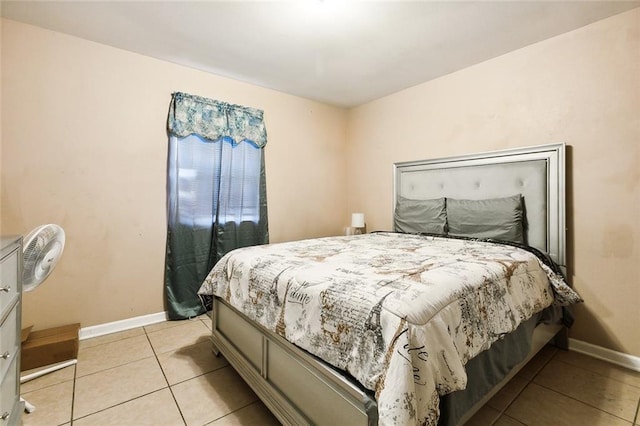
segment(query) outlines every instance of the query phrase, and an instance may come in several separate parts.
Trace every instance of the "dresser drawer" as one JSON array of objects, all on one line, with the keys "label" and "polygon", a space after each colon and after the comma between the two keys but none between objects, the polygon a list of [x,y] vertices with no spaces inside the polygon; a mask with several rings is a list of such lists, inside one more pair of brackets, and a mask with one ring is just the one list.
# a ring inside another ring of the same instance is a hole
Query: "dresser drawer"
[{"label": "dresser drawer", "polygon": [[18,309],[13,309],[5,320],[0,328],[0,377],[3,377],[12,361],[16,357],[19,350],[20,338],[16,328],[17,315]]},{"label": "dresser drawer", "polygon": [[20,410],[19,397],[18,365],[17,361],[17,357],[14,357],[5,376],[2,380],[0,387],[0,425],[17,424],[20,418],[21,413],[15,410]]},{"label": "dresser drawer", "polygon": [[18,272],[19,250],[17,249],[11,252],[0,261],[0,319],[3,317],[7,310],[11,308],[14,302],[18,299],[20,290],[18,283]]}]

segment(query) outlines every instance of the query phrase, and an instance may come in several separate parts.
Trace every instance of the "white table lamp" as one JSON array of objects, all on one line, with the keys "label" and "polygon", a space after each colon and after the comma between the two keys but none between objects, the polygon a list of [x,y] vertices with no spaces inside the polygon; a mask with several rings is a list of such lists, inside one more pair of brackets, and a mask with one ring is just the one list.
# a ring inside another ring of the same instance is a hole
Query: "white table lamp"
[{"label": "white table lamp", "polygon": [[353,229],[353,234],[356,235],[361,234],[365,234],[366,232],[365,216],[364,213],[353,213],[352,215],[351,226]]}]

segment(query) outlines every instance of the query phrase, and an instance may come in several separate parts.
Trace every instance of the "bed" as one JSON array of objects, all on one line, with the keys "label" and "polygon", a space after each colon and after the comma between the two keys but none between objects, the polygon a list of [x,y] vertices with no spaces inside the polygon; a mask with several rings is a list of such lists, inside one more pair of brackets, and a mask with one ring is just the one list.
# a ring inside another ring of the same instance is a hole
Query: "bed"
[{"label": "bed", "polygon": [[[565,214],[565,145],[550,145],[423,161],[394,164],[394,226],[405,233],[380,233],[255,247],[235,251],[214,268],[201,288],[201,294],[213,294],[212,337],[214,352],[223,355],[283,424],[463,424],[543,346],[557,337],[560,346],[566,345],[566,328],[559,317],[564,309],[551,307],[554,297],[568,291],[557,273],[566,269]],[[413,233],[412,215],[398,217],[407,202],[449,199],[452,213],[457,201],[463,211],[468,200],[503,200],[517,195],[521,203],[521,241],[551,258],[560,271],[517,245],[461,237],[451,238],[434,233]],[[455,275],[457,301],[442,293],[440,281],[451,282]],[[371,252],[371,256],[359,263],[351,253]],[[370,272],[369,287],[352,287],[354,280],[363,282]],[[553,286],[534,285],[542,274]],[[475,299],[492,300],[478,308],[471,305]],[[328,270],[326,278],[316,278],[318,270]],[[233,287],[231,283],[244,281],[252,283]],[[320,324],[318,331],[308,324],[314,321]],[[498,274],[508,270],[508,279]],[[477,262],[478,253],[487,261]],[[487,318],[497,319],[489,327]],[[411,271],[399,270],[401,263]],[[470,262],[458,262],[469,255]],[[357,305],[346,299],[359,299]]]}]

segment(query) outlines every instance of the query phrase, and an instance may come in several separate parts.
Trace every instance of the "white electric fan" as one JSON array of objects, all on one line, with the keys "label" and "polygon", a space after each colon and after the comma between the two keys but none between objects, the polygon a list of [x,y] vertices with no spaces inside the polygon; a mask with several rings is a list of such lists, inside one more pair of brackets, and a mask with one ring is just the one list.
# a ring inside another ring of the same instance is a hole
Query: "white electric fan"
[{"label": "white electric fan", "polygon": [[[38,227],[33,230],[25,237],[23,245],[23,273],[22,277],[23,291],[28,292],[35,290],[39,285],[43,283],[56,266],[63,252],[65,241],[65,232],[59,225],[53,224],[47,224]],[[75,359],[52,365],[41,370],[20,378],[20,382],[22,383],[71,365],[78,363]],[[26,412],[31,412],[36,408],[24,400]]]},{"label": "white electric fan", "polygon": [[47,278],[54,268],[62,255],[65,243],[65,234],[63,229],[58,225],[52,224],[48,224],[37,227],[28,234],[23,245],[23,272],[22,283],[24,292],[28,292],[32,291],[41,284]]}]

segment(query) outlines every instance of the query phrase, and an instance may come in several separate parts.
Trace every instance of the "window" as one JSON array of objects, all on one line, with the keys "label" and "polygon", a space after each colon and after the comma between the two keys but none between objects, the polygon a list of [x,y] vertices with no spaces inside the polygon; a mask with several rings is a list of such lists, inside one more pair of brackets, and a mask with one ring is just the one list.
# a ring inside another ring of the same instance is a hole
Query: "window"
[{"label": "window", "polygon": [[197,227],[210,227],[215,219],[217,208],[218,224],[233,222],[239,224],[246,221],[259,223],[261,150],[252,143],[243,142],[235,146],[230,138],[222,138],[215,142],[210,142],[194,134],[183,138],[175,138],[177,169],[176,189],[177,199],[177,219],[180,224]]}]

